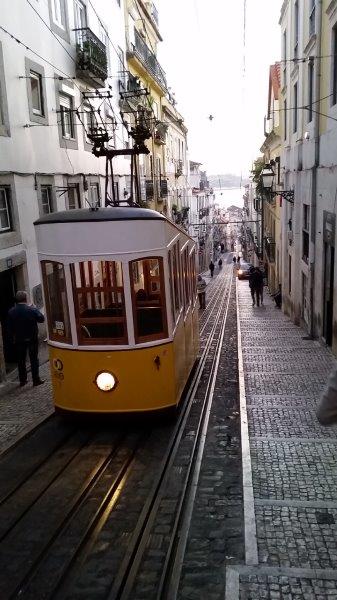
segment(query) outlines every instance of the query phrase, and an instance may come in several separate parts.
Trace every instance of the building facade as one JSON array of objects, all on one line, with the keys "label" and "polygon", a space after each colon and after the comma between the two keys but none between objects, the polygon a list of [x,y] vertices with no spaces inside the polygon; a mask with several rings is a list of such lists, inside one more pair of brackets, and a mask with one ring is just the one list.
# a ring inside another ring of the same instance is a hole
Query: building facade
[{"label": "building facade", "polygon": [[[262,236],[262,259],[267,272],[268,287],[271,293],[275,294],[281,284],[282,272],[282,254],[281,223],[282,201],[281,197],[276,195],[271,196],[266,193],[262,197],[261,212],[261,225],[263,229]],[[260,149],[263,155],[263,164],[272,163],[275,175],[275,191],[281,186],[281,168],[280,161],[281,147],[279,102],[280,88],[280,62],[270,66],[269,73],[268,105],[267,116],[265,122],[265,141]]]},{"label": "building facade", "polygon": [[329,0],[303,2],[288,0],[283,3],[280,21],[283,45],[281,96],[283,148],[281,163],[285,189],[295,189],[295,205],[287,203],[283,211],[283,292],[285,310],[295,321],[304,325],[310,335],[321,338],[337,352],[337,279],[335,255],[336,237],[335,233],[337,173],[337,1]]},{"label": "building facade", "polygon": [[[146,143],[149,154],[139,155],[139,171],[143,204],[161,212],[168,213],[168,186],[167,182],[165,148],[167,136],[168,125],[164,118],[164,110],[163,101],[168,93],[166,76],[157,58],[157,46],[162,40],[159,30],[159,19],[158,12],[153,2],[146,2],[142,0],[125,0],[126,61],[127,68],[120,80],[121,84],[121,109],[125,123],[129,129],[134,126],[135,113],[140,105],[143,109],[145,122],[151,131],[151,135]],[[166,107],[170,102],[165,102]]]}]

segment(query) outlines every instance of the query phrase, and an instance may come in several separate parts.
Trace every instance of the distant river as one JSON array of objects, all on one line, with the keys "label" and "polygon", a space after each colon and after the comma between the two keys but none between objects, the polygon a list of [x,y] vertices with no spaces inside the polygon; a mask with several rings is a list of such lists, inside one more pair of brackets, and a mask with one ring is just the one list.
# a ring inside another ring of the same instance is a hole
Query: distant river
[{"label": "distant river", "polygon": [[243,207],[243,199],[242,197],[245,191],[243,187],[239,188],[224,188],[220,189],[218,188],[214,188],[215,198],[215,203],[219,204],[221,208],[227,209],[229,206],[234,205],[239,207]]}]

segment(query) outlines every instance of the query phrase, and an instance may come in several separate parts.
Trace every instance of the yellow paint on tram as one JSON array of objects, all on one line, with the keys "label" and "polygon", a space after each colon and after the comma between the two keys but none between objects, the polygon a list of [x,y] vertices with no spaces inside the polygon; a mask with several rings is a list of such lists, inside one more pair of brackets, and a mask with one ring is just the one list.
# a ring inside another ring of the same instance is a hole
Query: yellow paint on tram
[{"label": "yellow paint on tram", "polygon": [[[55,406],[68,411],[108,413],[115,412],[131,412],[157,410],[177,405],[197,355],[199,344],[196,340],[198,333],[197,310],[194,310],[185,323],[182,317],[177,328],[173,342],[151,347],[126,350],[94,351],[62,349],[50,346],[49,350]],[[118,383],[112,391],[106,392],[99,390],[95,381],[98,373],[106,371],[113,374]]]}]

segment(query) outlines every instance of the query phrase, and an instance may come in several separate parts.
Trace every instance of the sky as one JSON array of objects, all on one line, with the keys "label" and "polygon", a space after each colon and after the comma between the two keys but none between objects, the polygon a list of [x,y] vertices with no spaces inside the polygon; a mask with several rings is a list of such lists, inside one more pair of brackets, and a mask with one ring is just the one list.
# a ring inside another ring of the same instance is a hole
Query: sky
[{"label": "sky", "polygon": [[[267,111],[269,65],[280,59],[281,37],[279,22],[282,0],[246,0],[246,30],[244,47],[244,0],[154,0],[158,9],[160,31],[164,41],[158,45],[158,58],[167,76],[168,85],[175,94],[177,109],[182,115],[188,128],[189,159],[202,163],[208,174],[232,173],[245,176],[249,174],[253,160],[260,154],[259,150],[264,140],[264,116]],[[213,115],[214,119],[209,121],[209,115]]]}]

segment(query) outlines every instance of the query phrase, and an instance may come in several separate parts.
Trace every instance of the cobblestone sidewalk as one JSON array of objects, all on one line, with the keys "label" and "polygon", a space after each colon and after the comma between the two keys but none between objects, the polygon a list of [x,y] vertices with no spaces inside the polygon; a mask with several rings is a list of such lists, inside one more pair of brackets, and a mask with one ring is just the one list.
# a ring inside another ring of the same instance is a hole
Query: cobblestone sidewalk
[{"label": "cobblestone sidewalk", "polygon": [[249,493],[246,497],[245,512],[251,516],[246,525],[246,566],[227,568],[227,587],[226,600],[258,600],[262,599],[299,600],[337,600],[337,427],[322,427],[316,419],[315,408],[330,371],[336,363],[329,350],[316,341],[307,339],[304,331],[296,326],[276,307],[268,296],[265,301],[265,306],[252,308],[248,283],[238,281],[238,294],[245,391],[248,421],[253,497],[249,507]]},{"label": "cobblestone sidewalk", "polygon": [[47,362],[40,367],[40,377],[46,381],[43,385],[37,387],[33,387],[30,379],[30,374],[28,374],[28,383],[25,387],[20,388],[17,381],[11,381],[0,394],[0,454],[16,442],[38,424],[54,412],[51,388],[49,368],[49,363]]}]

